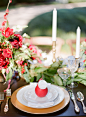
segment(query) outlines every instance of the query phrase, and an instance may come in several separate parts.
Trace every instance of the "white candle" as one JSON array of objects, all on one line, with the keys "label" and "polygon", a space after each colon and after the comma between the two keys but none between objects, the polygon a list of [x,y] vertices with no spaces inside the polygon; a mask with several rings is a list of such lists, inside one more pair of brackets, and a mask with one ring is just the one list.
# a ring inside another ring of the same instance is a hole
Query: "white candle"
[{"label": "white candle", "polygon": [[80,27],[77,28],[77,32],[76,43],[76,54],[75,58],[79,58],[80,52]]},{"label": "white candle", "polygon": [[52,30],[52,41],[56,41],[56,37],[57,27],[57,12],[56,8],[54,8],[53,13],[53,17]]}]

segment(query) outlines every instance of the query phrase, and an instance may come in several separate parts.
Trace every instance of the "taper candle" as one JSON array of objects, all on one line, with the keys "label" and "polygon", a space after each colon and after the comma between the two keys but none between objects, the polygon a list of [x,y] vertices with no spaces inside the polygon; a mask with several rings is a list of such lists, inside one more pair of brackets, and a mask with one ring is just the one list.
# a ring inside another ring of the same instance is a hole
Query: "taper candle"
[{"label": "taper candle", "polygon": [[77,28],[77,32],[76,43],[76,54],[75,58],[79,58],[80,54],[80,27]]},{"label": "taper candle", "polygon": [[54,8],[53,12],[53,16],[52,29],[52,41],[56,41],[56,37],[57,27],[57,12],[56,8]]}]

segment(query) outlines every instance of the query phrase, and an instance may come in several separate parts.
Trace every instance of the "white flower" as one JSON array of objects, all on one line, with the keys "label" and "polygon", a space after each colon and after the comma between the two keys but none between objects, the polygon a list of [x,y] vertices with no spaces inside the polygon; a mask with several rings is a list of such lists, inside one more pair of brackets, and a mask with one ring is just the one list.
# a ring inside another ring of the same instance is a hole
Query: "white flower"
[{"label": "white flower", "polygon": [[27,34],[25,33],[21,36],[24,38],[29,38],[31,37]]},{"label": "white flower", "polygon": [[28,47],[26,45],[22,45],[22,48],[25,49]]},{"label": "white flower", "polygon": [[21,30],[25,28],[29,26],[25,26],[15,25],[17,26],[13,26],[12,28],[14,32],[18,32],[23,31]]},{"label": "white flower", "polygon": [[42,53],[42,57],[45,58],[47,58],[47,54],[46,53]]},{"label": "white flower", "polygon": [[82,47],[85,46],[86,48],[86,42],[84,42],[86,41],[82,42]]}]

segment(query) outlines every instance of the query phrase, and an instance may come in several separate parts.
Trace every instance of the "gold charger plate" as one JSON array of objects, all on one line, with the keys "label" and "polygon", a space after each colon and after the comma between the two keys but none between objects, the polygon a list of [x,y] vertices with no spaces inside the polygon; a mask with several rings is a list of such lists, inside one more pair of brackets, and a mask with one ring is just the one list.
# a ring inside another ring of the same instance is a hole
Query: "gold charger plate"
[{"label": "gold charger plate", "polygon": [[62,102],[58,104],[55,106],[48,108],[39,109],[35,108],[28,107],[22,104],[18,101],[16,97],[17,93],[20,89],[21,88],[17,89],[18,90],[14,91],[11,97],[11,101],[14,106],[18,109],[22,111],[27,113],[38,114],[45,114],[52,113],[58,111],[62,109],[69,103],[70,99],[70,97],[68,93],[65,89],[61,88],[63,91],[65,96]]}]

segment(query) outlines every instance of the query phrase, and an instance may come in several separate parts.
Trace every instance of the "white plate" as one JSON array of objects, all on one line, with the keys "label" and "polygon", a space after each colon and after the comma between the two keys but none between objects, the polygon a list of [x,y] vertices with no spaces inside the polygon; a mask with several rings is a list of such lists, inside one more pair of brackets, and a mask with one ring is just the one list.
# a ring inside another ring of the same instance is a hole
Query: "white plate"
[{"label": "white plate", "polygon": [[58,91],[54,88],[52,86],[50,87],[48,92],[46,96],[41,98],[42,97],[38,97],[35,92],[35,85],[31,85],[33,86],[29,88],[28,86],[28,89],[24,92],[23,97],[23,99],[27,101],[28,102],[41,103],[49,102],[55,100],[56,99],[58,95]]},{"label": "white plate", "polygon": [[[41,101],[44,101],[44,103],[35,103],[37,102],[33,103],[35,102],[31,102],[36,100],[33,100],[33,99],[34,97],[32,99],[32,100],[28,101],[29,100],[25,97],[24,96],[25,93],[27,93],[27,91],[31,90],[33,86],[34,86],[34,88],[36,83],[33,83],[34,85],[29,85],[22,88],[17,92],[17,100],[22,104],[29,107],[36,108],[48,108],[56,105],[60,103],[60,101],[61,103],[64,98],[64,94],[63,90],[59,87],[55,85],[51,85],[52,89],[51,87],[52,91],[54,88],[56,92],[57,90],[58,94],[57,98],[56,99],[56,94],[54,98],[52,97],[54,96],[50,96],[53,98],[49,98],[52,100],[50,102],[50,100],[46,102],[45,99]],[[24,99],[25,98],[27,99]]]}]

